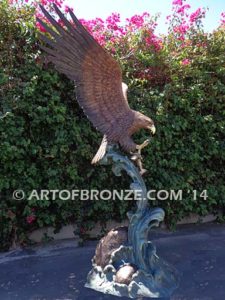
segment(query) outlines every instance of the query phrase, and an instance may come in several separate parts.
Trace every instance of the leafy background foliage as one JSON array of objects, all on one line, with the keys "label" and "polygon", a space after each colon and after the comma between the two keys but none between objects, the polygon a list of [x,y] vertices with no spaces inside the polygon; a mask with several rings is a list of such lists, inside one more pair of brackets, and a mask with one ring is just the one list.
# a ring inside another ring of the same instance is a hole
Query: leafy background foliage
[{"label": "leafy background foliage", "polygon": [[[115,178],[108,167],[100,166],[94,167],[89,163],[98,148],[101,137],[87,120],[77,103],[73,84],[64,76],[56,72],[53,66],[45,64],[38,45],[37,30],[34,17],[35,5],[22,5],[18,7],[4,0],[0,5],[0,168],[0,235],[1,243],[0,248],[4,250],[14,243],[22,245],[28,243],[27,236],[33,229],[51,225],[58,229],[64,224],[77,223],[81,236],[99,220],[103,225],[110,219],[123,220],[128,210],[134,208],[135,203],[123,201],[63,201],[59,199],[45,201],[31,200],[17,201],[12,198],[13,190],[23,189],[27,196],[33,190],[48,189],[126,189],[129,185],[128,177]],[[149,171],[145,178],[148,189],[182,190],[186,193],[183,201],[154,201],[150,205],[159,205],[166,210],[166,222],[172,226],[183,217],[193,212],[203,215],[214,212],[224,206],[225,182],[224,164],[225,160],[224,118],[225,114],[225,59],[224,26],[222,25],[211,34],[205,34],[200,25],[203,16],[200,12],[192,23],[183,20],[182,9],[183,1],[174,1],[173,13],[170,30],[167,36],[159,38],[154,33],[157,21],[147,14],[131,18],[125,28],[119,25],[118,15],[109,17],[107,27],[100,19],[84,23],[94,35],[121,63],[125,81],[129,87],[128,97],[131,107],[152,117],[156,124],[157,133],[143,153],[145,166]],[[187,190],[208,191],[207,201],[199,197],[194,202],[192,194]],[[146,132],[142,131],[134,138],[139,142],[146,138]],[[184,22],[186,27],[180,27]]]}]

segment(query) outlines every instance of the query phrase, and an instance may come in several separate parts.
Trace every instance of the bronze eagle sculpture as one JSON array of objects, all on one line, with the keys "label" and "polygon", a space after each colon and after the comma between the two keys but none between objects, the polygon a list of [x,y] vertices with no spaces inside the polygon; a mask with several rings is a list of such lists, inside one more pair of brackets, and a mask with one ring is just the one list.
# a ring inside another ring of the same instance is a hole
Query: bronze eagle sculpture
[{"label": "bronze eagle sculpture", "polygon": [[97,130],[103,134],[103,139],[98,151],[92,161],[92,163],[96,163],[104,156],[108,144],[119,144],[125,152],[133,153],[137,152],[140,154],[141,149],[147,145],[147,141],[140,145],[136,144],[131,137],[134,133],[143,128],[155,133],[155,127],[152,119],[137,111],[132,110],[129,106],[127,99],[127,85],[122,82],[122,72],[119,63],[104,49],[99,44],[79,21],[72,11],[68,10],[74,24],[68,20],[55,4],[54,9],[64,26],[61,26],[41,5],[41,10],[46,18],[52,26],[49,26],[38,17],[37,20],[44,28],[50,36],[50,38],[45,35],[40,33],[40,38],[47,46],[40,46],[48,54],[48,60],[53,63],[58,71],[65,74],[68,78],[74,81],[77,95],[77,100],[79,104],[88,118]]}]

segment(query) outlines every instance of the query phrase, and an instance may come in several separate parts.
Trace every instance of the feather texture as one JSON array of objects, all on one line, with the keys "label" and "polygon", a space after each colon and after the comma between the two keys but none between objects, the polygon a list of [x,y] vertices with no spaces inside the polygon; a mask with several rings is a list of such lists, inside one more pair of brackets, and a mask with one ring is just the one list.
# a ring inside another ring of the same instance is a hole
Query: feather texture
[{"label": "feather texture", "polygon": [[96,42],[92,36],[78,20],[71,10],[69,12],[74,24],[71,24],[65,17],[55,4],[54,9],[65,26],[63,27],[41,6],[42,12],[51,24],[51,28],[37,17],[38,22],[44,27],[51,37],[51,39],[40,33],[40,38],[47,46],[40,46],[48,54],[48,58],[55,66],[57,70],[65,74],[70,79],[75,81],[77,95],[77,99],[84,112],[95,127],[103,134],[107,135],[108,140],[118,142],[127,129],[132,124],[134,117],[134,113],[129,106],[126,97],[126,92],[122,86],[122,74],[121,69],[117,61],[109,54]]},{"label": "feather texture", "polygon": [[142,128],[150,129],[154,125],[153,121],[139,112],[130,109],[127,99],[127,85],[122,82],[122,72],[119,63],[97,43],[93,37],[78,20],[71,10],[69,10],[73,23],[66,19],[57,6],[53,4],[55,11],[64,25],[62,26],[41,6],[42,12],[50,24],[48,25],[39,18],[36,20],[47,30],[48,36],[40,34],[40,39],[45,44],[40,46],[48,55],[48,60],[52,62],[58,71],[63,73],[69,78],[75,82],[77,98],[79,104],[96,129],[100,131],[104,136],[99,149],[92,162],[96,164],[105,154],[108,143],[118,143],[127,152],[135,151],[137,147],[131,137],[135,132]]}]

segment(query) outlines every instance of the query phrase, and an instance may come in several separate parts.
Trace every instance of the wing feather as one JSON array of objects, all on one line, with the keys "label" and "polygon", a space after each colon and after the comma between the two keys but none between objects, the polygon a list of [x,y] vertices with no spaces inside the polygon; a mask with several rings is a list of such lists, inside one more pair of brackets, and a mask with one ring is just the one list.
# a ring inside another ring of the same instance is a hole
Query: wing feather
[{"label": "wing feather", "polygon": [[106,134],[109,140],[118,141],[124,132],[133,120],[133,112],[129,107],[126,97],[126,94],[122,88],[122,72],[118,62],[98,44],[92,36],[78,20],[71,10],[69,12],[74,24],[71,24],[65,17],[55,4],[54,9],[65,26],[63,27],[41,6],[43,13],[52,26],[50,27],[37,17],[38,22],[42,25],[51,37],[51,39],[40,33],[40,38],[47,46],[40,46],[48,54],[48,58],[55,66],[57,70],[67,75],[70,79],[75,81],[78,102],[91,122],[101,133]]}]

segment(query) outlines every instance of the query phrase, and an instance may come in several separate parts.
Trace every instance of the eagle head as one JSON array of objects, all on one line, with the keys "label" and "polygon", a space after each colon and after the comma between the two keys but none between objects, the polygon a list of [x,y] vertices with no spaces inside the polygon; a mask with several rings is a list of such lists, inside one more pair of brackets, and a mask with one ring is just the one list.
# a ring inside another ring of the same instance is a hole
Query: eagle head
[{"label": "eagle head", "polygon": [[154,123],[152,119],[139,112],[136,112],[135,119],[135,123],[137,130],[143,128],[143,129],[147,129],[151,131],[152,134],[155,134],[156,130]]}]

